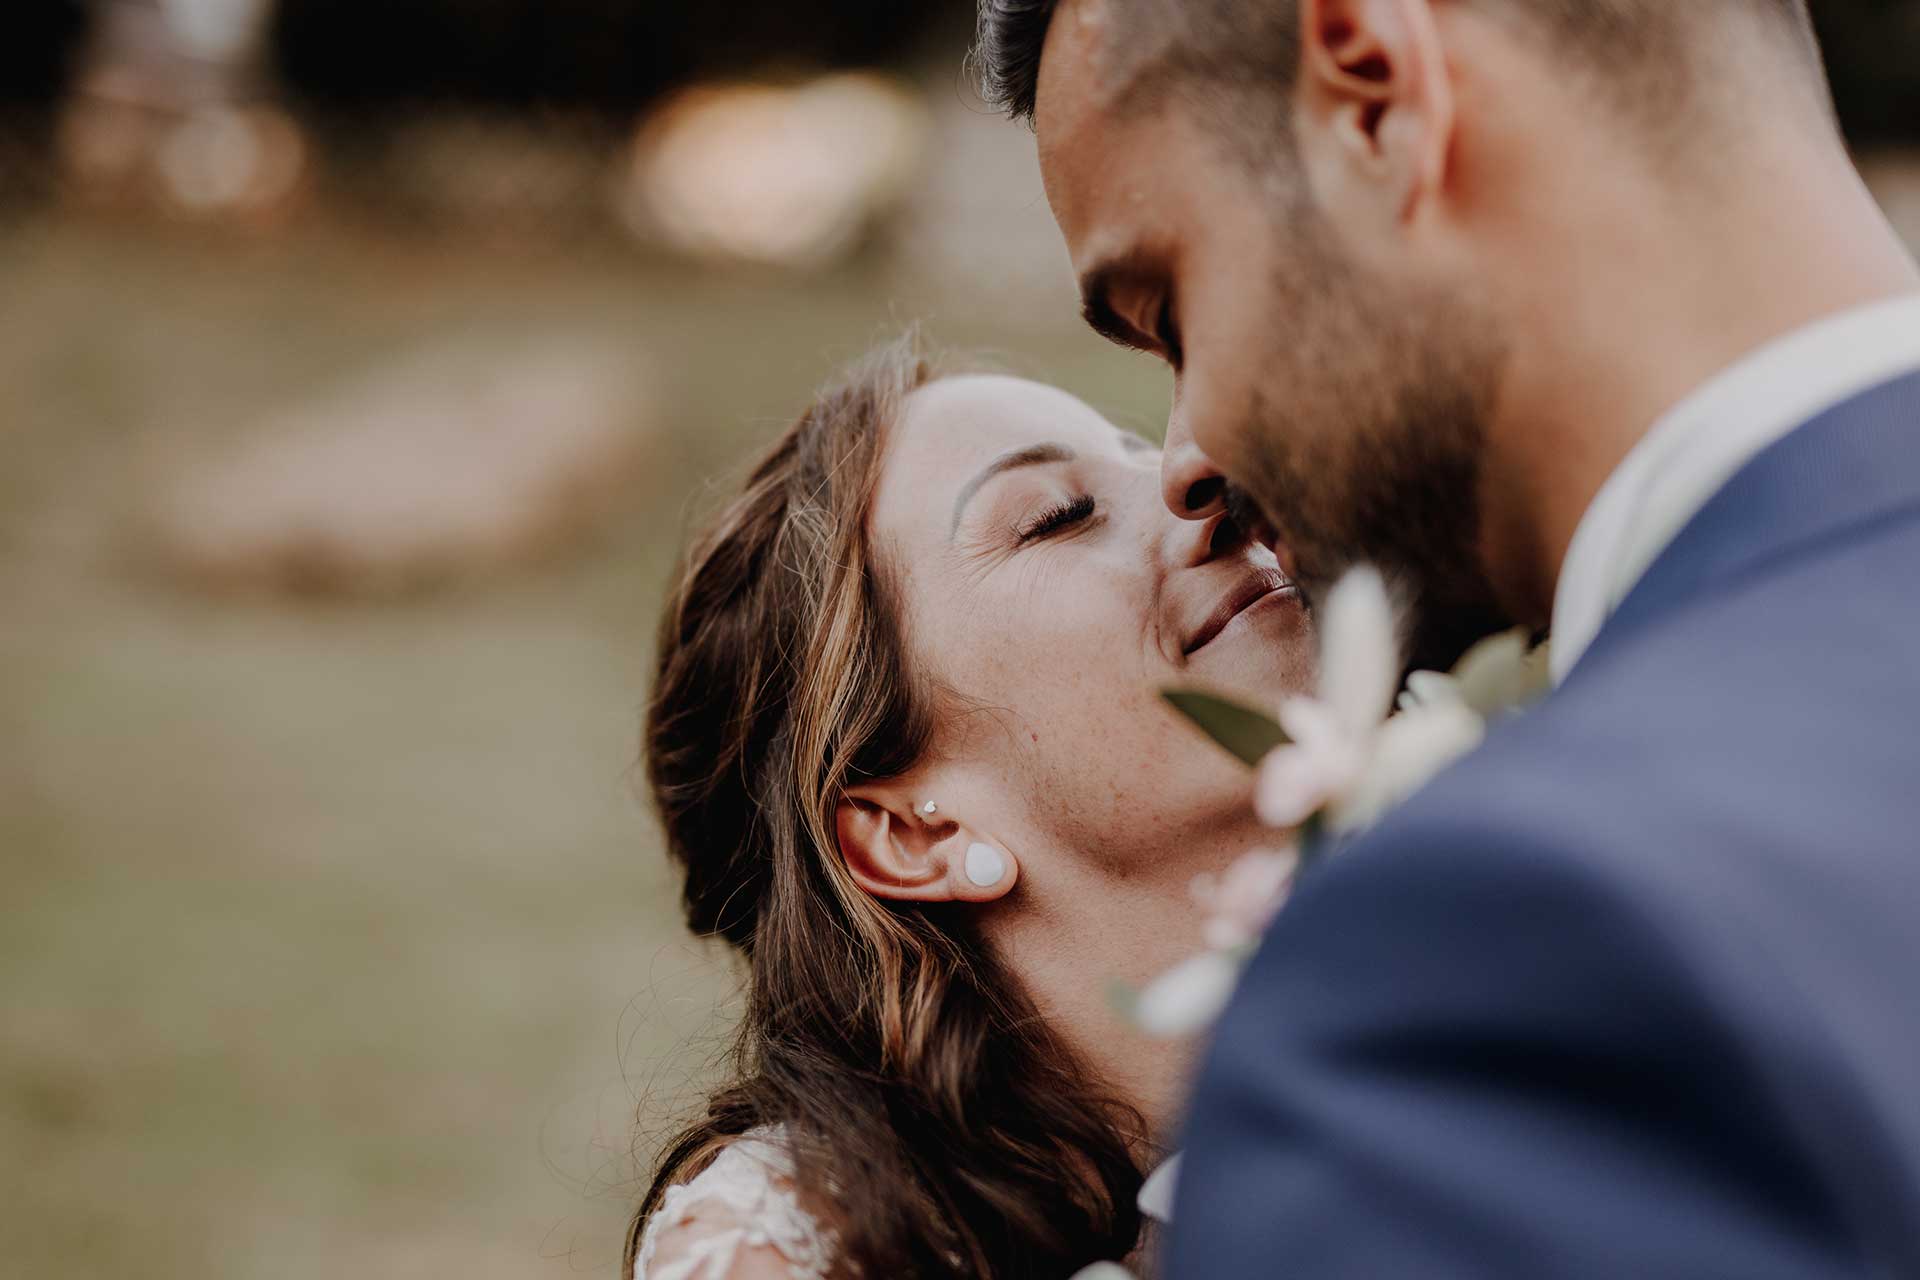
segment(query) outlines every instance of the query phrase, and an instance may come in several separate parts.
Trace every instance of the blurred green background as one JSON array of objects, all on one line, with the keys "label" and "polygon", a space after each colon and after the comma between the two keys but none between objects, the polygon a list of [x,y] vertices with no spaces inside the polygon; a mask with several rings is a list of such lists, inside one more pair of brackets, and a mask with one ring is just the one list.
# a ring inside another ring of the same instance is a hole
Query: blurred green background
[{"label": "blurred green background", "polygon": [[[690,517],[835,366],[915,320],[939,340],[1068,387],[1127,423],[1158,429],[1165,379],[1083,332],[1025,135],[972,106],[958,70],[969,6],[834,2],[706,6],[727,21],[630,0],[419,0],[381,5],[245,0],[106,0],[31,5],[0,67],[0,864],[0,1254],[10,1275],[184,1277],[615,1275],[622,1226],[655,1138],[692,1103],[721,1043],[731,978],[724,958],[686,939],[634,767],[655,611]],[[1920,5],[1859,3],[1821,14],[1847,55],[1841,93],[1876,186],[1911,234],[1920,234],[1920,167],[1909,157]],[[814,79],[834,66],[883,71],[854,82]]]}]

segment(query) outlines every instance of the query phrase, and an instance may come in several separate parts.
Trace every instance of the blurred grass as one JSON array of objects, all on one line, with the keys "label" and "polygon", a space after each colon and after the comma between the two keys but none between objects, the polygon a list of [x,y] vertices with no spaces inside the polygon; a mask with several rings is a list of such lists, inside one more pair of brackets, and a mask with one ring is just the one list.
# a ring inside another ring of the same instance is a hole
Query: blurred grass
[{"label": "blurred grass", "polygon": [[[176,230],[51,221],[12,226],[0,247],[0,870],[0,1148],[0,1255],[13,1275],[191,1277],[614,1275],[634,1178],[634,1115],[643,1102],[648,1135],[685,1104],[714,1048],[727,967],[682,935],[672,885],[633,775],[654,610],[702,483],[788,420],[831,367],[914,318],[949,345],[990,348],[1132,422],[1155,423],[1165,390],[1152,365],[1107,350],[1077,327],[1062,264],[1057,305],[1020,305],[944,285],[881,255],[822,280],[718,274],[593,245],[567,254],[484,240],[400,239],[333,228],[242,242]],[[200,598],[147,574],[127,538],[158,455],[243,430],[265,413],[425,343],[513,344],[556,334],[619,338],[655,376],[659,458],[618,523],[585,554],[512,577],[404,601],[359,605]]]}]

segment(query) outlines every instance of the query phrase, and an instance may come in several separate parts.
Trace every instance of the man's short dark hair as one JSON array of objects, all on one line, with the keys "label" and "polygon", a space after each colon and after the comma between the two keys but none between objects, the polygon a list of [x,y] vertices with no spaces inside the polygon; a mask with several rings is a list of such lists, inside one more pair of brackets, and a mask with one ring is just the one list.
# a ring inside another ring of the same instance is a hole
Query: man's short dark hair
[{"label": "man's short dark hair", "polygon": [[1058,0],[980,0],[975,46],[972,55],[982,98],[987,104],[1020,120],[1031,121],[1034,114],[1041,55]]},{"label": "man's short dark hair", "polygon": [[[1104,0],[1123,55],[1113,67],[1128,82],[1127,89],[1159,88],[1174,80],[1219,87],[1237,80],[1264,85],[1289,76],[1297,57],[1297,10],[1290,0]],[[1033,121],[1041,59],[1049,28],[1062,0],[980,0],[976,47],[973,54],[983,100],[1017,120]]]},{"label": "man's short dark hair", "polygon": [[[1135,69],[1156,69],[1169,76],[1224,85],[1259,85],[1275,96],[1290,93],[1298,61],[1298,0],[1105,0],[1117,39],[1127,42]],[[1661,52],[1674,44],[1675,21],[1701,17],[1700,9],[1750,10],[1779,23],[1813,52],[1814,40],[1806,0],[1480,0],[1532,21],[1601,67],[1665,70]],[[1042,54],[1049,28],[1062,0],[979,0],[976,42],[972,57],[983,101],[1018,120],[1033,121]]]}]

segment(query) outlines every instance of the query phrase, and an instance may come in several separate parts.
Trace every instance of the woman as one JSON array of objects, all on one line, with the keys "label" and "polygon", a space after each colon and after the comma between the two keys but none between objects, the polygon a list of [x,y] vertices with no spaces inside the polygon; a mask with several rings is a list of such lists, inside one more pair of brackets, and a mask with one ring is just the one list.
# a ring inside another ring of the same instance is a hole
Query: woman
[{"label": "woman", "polygon": [[634,1225],[627,1265],[644,1280],[766,1280],[835,1276],[1066,1277],[1090,1261],[1128,1256],[1141,1234],[1134,1196],[1175,1121],[1191,1048],[1140,1037],[1115,1018],[1105,995],[1115,981],[1139,983],[1194,951],[1198,926],[1187,886],[1260,842],[1245,771],[1172,718],[1157,690],[1182,681],[1271,698],[1304,685],[1312,667],[1310,624],[1271,552],[1229,521],[1176,521],[1158,499],[1158,452],[1060,391],[1004,377],[935,377],[905,342],[870,357],[782,436],[692,553],[665,615],[647,738],[649,772],[694,931],[724,937],[746,961],[747,1003],[730,1082],[667,1151]]}]

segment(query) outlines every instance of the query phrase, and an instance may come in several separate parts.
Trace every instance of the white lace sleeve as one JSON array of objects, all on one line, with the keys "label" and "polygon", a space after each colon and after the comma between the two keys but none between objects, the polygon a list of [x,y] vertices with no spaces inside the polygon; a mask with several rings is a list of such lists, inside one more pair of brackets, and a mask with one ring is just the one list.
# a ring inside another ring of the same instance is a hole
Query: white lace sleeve
[{"label": "white lace sleeve", "polygon": [[756,1130],[727,1146],[707,1169],[685,1184],[670,1188],[644,1230],[632,1280],[826,1280],[834,1239],[800,1204],[794,1187],[792,1159],[779,1130]]}]

